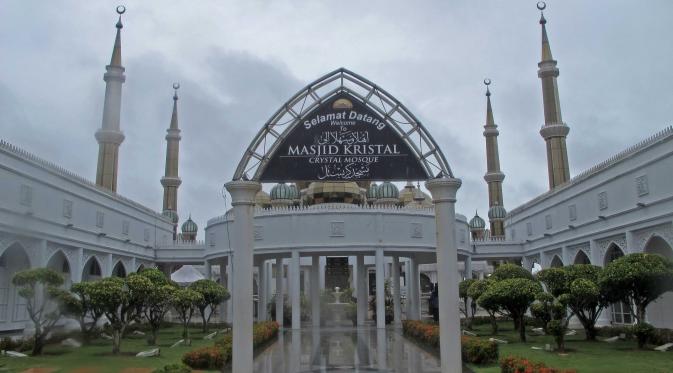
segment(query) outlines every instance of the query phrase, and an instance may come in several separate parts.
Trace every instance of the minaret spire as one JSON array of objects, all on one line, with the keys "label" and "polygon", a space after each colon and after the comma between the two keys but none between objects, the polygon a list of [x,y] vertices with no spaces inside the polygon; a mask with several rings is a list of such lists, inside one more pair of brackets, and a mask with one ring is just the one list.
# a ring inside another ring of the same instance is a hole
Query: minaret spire
[{"label": "minaret spire", "polygon": [[559,70],[556,66],[558,62],[553,59],[546,27],[547,22],[542,11],[546,8],[545,2],[538,2],[537,7],[541,12],[540,22],[542,33],[542,54],[538,72],[538,76],[541,80],[543,97],[545,122],[540,131],[541,136],[546,140],[549,184],[550,190],[566,182],[570,179],[569,167],[566,144],[566,138],[569,132],[569,127],[562,120],[557,81]]},{"label": "minaret spire", "polygon": [[177,92],[180,87],[179,83],[174,83],[173,107],[170,125],[167,131],[166,139],[167,143],[166,153],[165,176],[160,179],[161,183],[164,188],[163,205],[163,214],[171,219],[174,225],[174,239],[177,239],[177,224],[179,220],[177,212],[177,196],[178,188],[181,184],[181,180],[178,175],[179,143],[181,139],[180,130],[178,127],[178,115],[177,108],[178,96]]},{"label": "minaret spire", "polygon": [[118,153],[119,145],[124,141],[124,135],[120,128],[122,85],[125,81],[124,68],[121,64],[121,32],[122,26],[121,17],[127,9],[123,6],[119,6],[115,9],[119,15],[119,19],[116,25],[117,31],[110,64],[106,68],[104,79],[106,87],[101,128],[96,132],[95,137],[99,144],[99,148],[96,181],[97,185],[116,193],[117,187]]},{"label": "minaret spire", "polygon": [[504,228],[504,219],[506,212],[503,206],[503,202],[502,183],[505,177],[500,168],[498,143],[497,139],[499,132],[495,123],[492,109],[491,98],[491,93],[489,87],[491,83],[490,78],[483,81],[487,88],[486,92],[487,104],[486,122],[483,134],[485,138],[487,159],[487,171],[483,178],[488,183],[489,201],[489,210],[488,214],[490,222],[490,235],[496,237],[501,237],[505,235]]}]

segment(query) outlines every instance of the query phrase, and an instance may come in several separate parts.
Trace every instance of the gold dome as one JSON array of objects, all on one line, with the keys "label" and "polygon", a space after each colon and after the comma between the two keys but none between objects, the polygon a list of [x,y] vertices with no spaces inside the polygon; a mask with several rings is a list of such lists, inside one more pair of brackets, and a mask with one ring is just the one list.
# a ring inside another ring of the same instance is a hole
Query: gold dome
[{"label": "gold dome", "polygon": [[270,195],[261,189],[256,195],[255,198],[255,203],[257,207],[266,208],[270,206]]},{"label": "gold dome", "polygon": [[364,193],[363,189],[360,188],[356,182],[311,182],[305,192],[307,203],[311,205],[323,203],[345,203],[360,204],[364,201],[363,197]]}]

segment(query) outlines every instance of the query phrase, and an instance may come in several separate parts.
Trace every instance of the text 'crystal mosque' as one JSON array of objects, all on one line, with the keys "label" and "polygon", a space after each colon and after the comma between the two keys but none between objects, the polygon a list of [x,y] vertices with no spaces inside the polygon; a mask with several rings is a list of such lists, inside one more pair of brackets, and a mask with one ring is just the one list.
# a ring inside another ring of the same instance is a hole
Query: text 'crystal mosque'
[{"label": "text 'crystal mosque'", "polygon": [[[118,195],[118,151],[125,137],[120,122],[122,87],[126,78],[121,56],[121,16],[111,58],[104,75],[106,85],[102,124],[95,134],[99,149],[95,183],[3,141],[0,148],[0,331],[21,330],[28,324],[26,305],[10,281],[16,271],[45,266],[63,274],[68,284],[111,276],[124,276],[141,268],[158,267],[175,278],[216,278],[233,293],[218,315],[242,331],[234,334],[234,367],[246,367],[252,359],[251,335],[246,331],[253,321],[269,319],[268,305],[275,294],[286,294],[290,308],[284,312],[283,296],[276,296],[275,318],[291,329],[321,325],[320,295],[322,289],[352,288],[357,302],[355,324],[385,327],[387,318],[372,318],[368,305],[372,300],[376,314],[386,314],[385,286],[388,282],[392,290],[392,323],[428,317],[427,298],[433,284],[440,283],[440,316],[443,361],[460,361],[458,282],[465,278],[484,278],[503,262],[517,263],[529,270],[583,263],[603,266],[626,253],[649,252],[673,258],[673,130],[669,127],[571,178],[566,145],[569,127],[562,119],[557,82],[559,71],[547,37],[545,17],[541,17],[542,41],[538,75],[542,85],[544,122],[539,131],[547,150],[549,191],[507,211],[503,203],[502,184],[505,178],[499,160],[498,131],[486,79],[486,120],[484,126],[487,160],[485,176],[489,195],[488,223],[476,213],[471,220],[455,212],[456,193],[461,184],[433,137],[403,103],[369,80],[344,68],[326,74],[299,91],[269,117],[245,151],[227,188],[233,207],[223,215],[211,218],[205,228],[205,241],[196,241],[198,227],[189,216],[178,231],[179,145],[182,136],[178,123],[178,88],[176,83],[171,121],[167,131],[163,205],[161,213]],[[648,308],[648,322],[658,327],[673,328],[673,295],[669,293]],[[601,314],[599,324],[630,324],[634,319],[623,304],[614,304]],[[311,310],[305,316],[300,309],[304,296]],[[261,189],[262,183],[271,183],[270,194]],[[394,182],[407,183],[401,190]]]}]

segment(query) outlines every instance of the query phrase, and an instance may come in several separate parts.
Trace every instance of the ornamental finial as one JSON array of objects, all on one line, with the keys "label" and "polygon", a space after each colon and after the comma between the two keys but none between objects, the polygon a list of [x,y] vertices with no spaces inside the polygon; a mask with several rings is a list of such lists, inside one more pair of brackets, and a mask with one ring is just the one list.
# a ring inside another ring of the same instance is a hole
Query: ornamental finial
[{"label": "ornamental finial", "polygon": [[487,78],[483,81],[487,88],[486,95],[488,98],[491,94],[489,88],[489,87],[492,82],[489,78]]},{"label": "ornamental finial", "polygon": [[126,7],[124,5],[120,5],[116,7],[116,12],[118,13],[119,17],[118,21],[116,25],[116,28],[120,29],[123,28],[121,17],[126,11]]},{"label": "ornamental finial", "polygon": [[175,100],[179,99],[178,98],[177,92],[180,87],[180,84],[178,82],[174,82],[172,86],[174,90],[174,94],[173,99]]}]

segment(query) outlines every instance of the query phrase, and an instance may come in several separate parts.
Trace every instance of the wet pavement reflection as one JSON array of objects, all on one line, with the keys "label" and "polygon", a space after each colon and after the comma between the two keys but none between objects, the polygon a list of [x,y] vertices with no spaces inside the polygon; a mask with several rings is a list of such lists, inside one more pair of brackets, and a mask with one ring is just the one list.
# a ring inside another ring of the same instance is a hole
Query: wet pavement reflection
[{"label": "wet pavement reflection", "polygon": [[401,328],[377,329],[373,327],[356,328],[348,327],[335,327],[331,328],[317,328],[297,331],[287,330],[281,332],[277,341],[254,358],[254,371],[260,373],[282,372],[286,373],[315,372],[376,372],[427,373],[440,371],[439,359],[403,337]]}]

